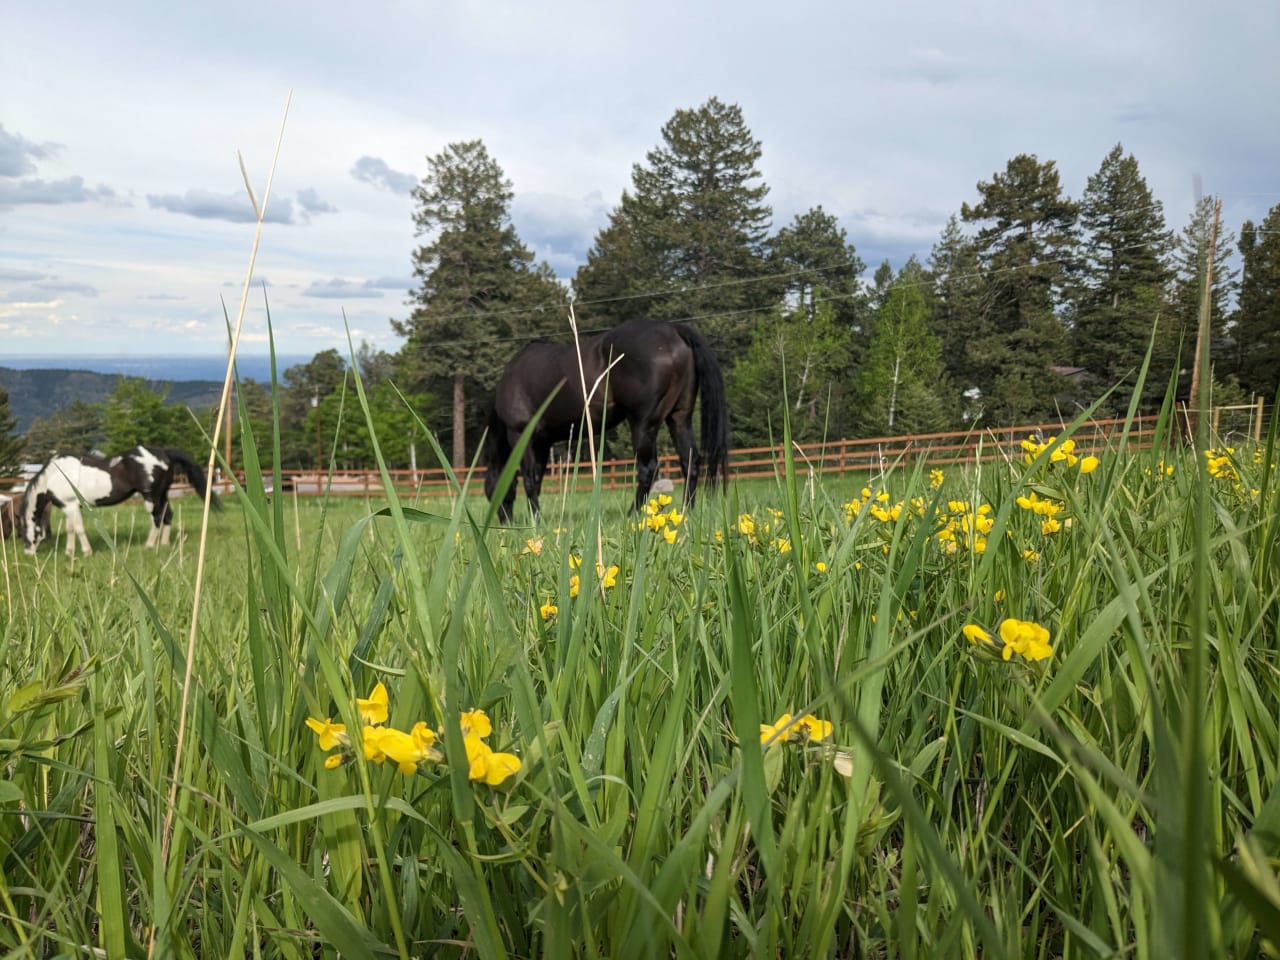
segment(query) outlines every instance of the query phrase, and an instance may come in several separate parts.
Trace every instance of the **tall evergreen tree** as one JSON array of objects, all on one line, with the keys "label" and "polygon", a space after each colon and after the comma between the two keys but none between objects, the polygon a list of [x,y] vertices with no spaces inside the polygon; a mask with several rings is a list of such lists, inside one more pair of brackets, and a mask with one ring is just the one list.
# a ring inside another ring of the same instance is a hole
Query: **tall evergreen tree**
[{"label": "tall evergreen tree", "polygon": [[1068,281],[1076,259],[1078,206],[1062,194],[1059,174],[1053,161],[1040,162],[1034,155],[1021,154],[1009,161],[1004,172],[976,185],[982,199],[975,205],[962,205],[963,220],[981,224],[976,239],[979,257],[985,272],[987,313],[991,329],[986,339],[969,345],[979,367],[987,411],[1003,422],[1016,422],[1046,416],[1054,412],[1058,378],[1051,368],[1067,360],[1066,335],[1057,313],[1059,295]]},{"label": "tall evergreen tree", "polygon": [[767,280],[766,244],[772,212],[766,202],[768,190],[756,166],[762,149],[745,124],[740,107],[712,98],[699,108],[678,110],[662,129],[662,144],[647,153],[646,162],[632,167],[632,190],[626,191],[575,280],[576,296],[593,315],[615,320],[642,313],[651,317],[700,320],[700,328],[722,347],[742,346],[747,338],[749,314],[771,307],[780,291]]},{"label": "tall evergreen tree", "polygon": [[834,217],[818,206],[794,217],[792,223],[779,229],[770,242],[770,271],[779,276],[783,294],[795,303],[810,320],[814,319],[819,301],[830,302],[837,321],[855,329],[865,320],[866,295],[859,280],[866,266]]},{"label": "tall evergreen tree", "polygon": [[611,325],[633,319],[657,316],[655,306],[668,292],[651,245],[644,242],[633,221],[634,199],[624,191],[621,204],[610,213],[608,224],[600,230],[587,253],[586,263],[579,267],[574,282],[576,316],[581,321]]},{"label": "tall evergreen tree", "polygon": [[873,334],[858,377],[856,432],[864,436],[889,435],[933,431],[946,426],[944,391],[940,389],[944,371],[941,340],[931,332],[929,323],[931,280],[927,272],[913,256],[888,284],[876,314]]},{"label": "tall evergreen tree", "polygon": [[[1177,239],[1173,260],[1175,275],[1169,309],[1169,323],[1157,337],[1156,374],[1167,378],[1176,362],[1182,371],[1191,371],[1203,291],[1203,278],[1213,231],[1214,197],[1202,197],[1192,212],[1187,225]],[[1214,252],[1210,304],[1211,357],[1217,369],[1214,374],[1220,379],[1236,372],[1231,361],[1235,351],[1229,338],[1227,305],[1237,290],[1238,269],[1231,261],[1235,235],[1220,224]]]},{"label": "tall evergreen tree", "polygon": [[103,416],[105,404],[75,400],[46,418],[35,418],[28,427],[26,436],[27,444],[25,454],[29,462],[45,462],[57,454],[82,454],[100,447],[104,441]]},{"label": "tall evergreen tree", "polygon": [[[1084,230],[1079,291],[1076,302],[1073,333],[1075,361],[1109,387],[1141,364],[1163,303],[1165,289],[1170,273],[1168,259],[1173,239],[1165,224],[1161,202],[1154,198],[1132,154],[1125,156],[1119,143],[1105,157],[1097,173],[1090,177],[1081,200],[1081,224]],[[1122,410],[1128,391],[1118,391],[1114,408]]]},{"label": "tall evergreen tree", "polygon": [[1274,399],[1280,386],[1280,204],[1273,206],[1259,227],[1247,220],[1242,227],[1239,246],[1243,262],[1238,305],[1233,326],[1234,340],[1248,348],[1238,351],[1238,374],[1241,384],[1246,390],[1262,394],[1268,400]]},{"label": "tall evergreen tree", "polygon": [[[413,253],[414,273],[420,284],[413,293],[415,308],[407,321],[392,321],[393,329],[407,339],[399,356],[402,385],[411,392],[453,398],[455,377],[463,377],[466,433],[473,446],[478,441],[489,394],[502,369],[523,338],[564,328],[568,299],[548,267],[534,267],[534,255],[523,245],[509,219],[513,186],[480,140],[451,144],[428,161],[428,172],[414,191],[416,236],[430,238]],[[452,437],[456,455],[461,448],[452,417],[437,410],[433,428]]]},{"label": "tall evergreen tree", "polygon": [[11,413],[8,392],[0,386],[0,476],[11,477],[16,475],[23,461],[23,450],[25,446],[25,439],[14,432],[18,421]]},{"label": "tall evergreen tree", "polygon": [[[991,326],[985,303],[985,285],[976,243],[963,232],[956,216],[952,215],[931,252],[929,264],[934,281],[934,305],[930,327],[942,344],[942,357],[949,381],[957,392],[981,390],[985,372],[979,356],[971,352],[971,345],[982,344],[991,336]],[[954,404],[958,396],[950,398]]]}]

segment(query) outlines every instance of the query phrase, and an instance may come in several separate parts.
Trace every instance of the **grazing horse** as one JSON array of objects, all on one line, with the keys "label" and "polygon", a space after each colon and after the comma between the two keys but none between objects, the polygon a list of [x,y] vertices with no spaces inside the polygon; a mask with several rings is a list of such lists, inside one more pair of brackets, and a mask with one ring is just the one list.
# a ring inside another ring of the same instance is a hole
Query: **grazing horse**
[{"label": "grazing horse", "polygon": [[60,507],[66,516],[67,556],[74,556],[77,538],[85,556],[91,552],[81,513],[81,502],[94,506],[116,505],[137,493],[142,496],[152,520],[152,529],[147,540],[148,547],[169,543],[172,514],[168,498],[176,467],[183,469],[195,489],[203,495],[207,487],[204,471],[191,456],[180,450],[138,446],[122,454],[107,458],[95,455],[55,457],[32,479],[25,490],[16,525],[25,544],[25,553],[34,554],[39,543],[49,535],[48,510],[50,505]]},{"label": "grazing horse", "polygon": [[[487,435],[485,492],[492,500],[498,477],[510,457],[515,442],[548,397],[552,398],[533,431],[519,467],[533,514],[538,512],[540,488],[552,445],[579,431],[585,414],[584,381],[594,430],[626,420],[630,425],[637,471],[636,509],[644,505],[657,471],[657,433],[665,421],[675,446],[685,480],[685,505],[692,505],[703,467],[708,481],[723,486],[727,479],[728,425],[723,374],[705,338],[686,324],[632,319],[611,330],[580,341],[581,367],[575,345],[535,341],[522,348],[506,367],[496,387]],[[510,522],[516,492],[512,485],[498,509],[501,522]],[[692,427],[695,402],[701,396],[701,454]]]}]

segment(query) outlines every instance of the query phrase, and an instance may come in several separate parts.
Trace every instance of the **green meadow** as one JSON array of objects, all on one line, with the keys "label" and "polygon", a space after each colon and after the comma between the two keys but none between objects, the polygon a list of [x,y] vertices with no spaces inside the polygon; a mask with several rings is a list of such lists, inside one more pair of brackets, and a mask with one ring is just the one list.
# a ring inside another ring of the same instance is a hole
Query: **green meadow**
[{"label": "green meadow", "polygon": [[1272,955],[1280,940],[1280,746],[1277,635],[1280,576],[1275,441],[1198,453],[1178,441],[1170,416],[1152,448],[1072,449],[1068,431],[1017,456],[965,467],[900,463],[860,480],[824,481],[787,461],[772,480],[630,512],[625,491],[543,497],[544,516],[498,528],[473,475],[454,499],[324,498],[265,494],[252,449],[246,490],[223,497],[201,543],[201,503],[178,499],[175,546],[147,550],[144,514],[135,505],[95,510],[87,519],[95,554],[68,561],[58,540],[31,557],[4,541],[5,612],[0,661],[0,941],[7,957],[797,957],[1150,958]]}]

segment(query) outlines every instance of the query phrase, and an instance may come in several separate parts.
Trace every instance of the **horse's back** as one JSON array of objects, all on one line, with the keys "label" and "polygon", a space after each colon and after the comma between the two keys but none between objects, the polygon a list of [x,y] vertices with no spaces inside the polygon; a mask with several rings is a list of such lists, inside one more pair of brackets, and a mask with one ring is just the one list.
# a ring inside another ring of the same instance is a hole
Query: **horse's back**
[{"label": "horse's back", "polygon": [[495,389],[494,408],[500,419],[511,429],[522,429],[545,400],[563,383],[570,379],[570,373],[577,380],[576,370],[570,370],[569,361],[573,356],[573,348],[565,344],[557,344],[544,341],[535,341],[526,345],[507,364]]},{"label": "horse's back", "polygon": [[675,324],[638,319],[625,322],[602,336],[599,343],[601,367],[614,363],[609,372],[610,392],[615,403],[634,413],[652,405],[654,415],[665,418],[673,406],[683,401],[691,406],[697,383],[692,350]]}]

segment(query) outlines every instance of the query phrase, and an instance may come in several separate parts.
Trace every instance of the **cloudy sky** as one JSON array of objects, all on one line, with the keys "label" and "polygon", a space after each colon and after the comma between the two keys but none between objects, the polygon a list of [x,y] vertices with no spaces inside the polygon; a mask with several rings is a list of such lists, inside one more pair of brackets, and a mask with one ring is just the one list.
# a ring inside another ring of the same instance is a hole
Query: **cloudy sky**
[{"label": "cloudy sky", "polygon": [[[1225,223],[1233,230],[1280,202],[1280,5],[1273,0],[1141,0],[922,2],[575,2],[306,3],[229,0],[199,5],[121,1],[7,4],[0,40],[0,354],[215,354],[224,349],[223,309],[236,310],[254,234],[236,151],[261,198],[288,93],[293,93],[255,275],[267,294],[280,352],[305,355],[345,344],[344,313],[354,338],[396,349],[389,318],[405,316],[414,238],[408,189],[426,172],[426,158],[454,141],[481,137],[514,184],[513,220],[523,240],[562,277],[569,278],[671,113],[715,97],[739,104],[758,139],[776,227],[816,204],[835,214],[868,264],[926,254],[949,216],[1014,155],[1025,152],[1056,161],[1072,198],[1117,140],[1135,154],[1172,227],[1183,228],[1194,200],[1193,176],[1223,200]],[[265,352],[265,313],[260,291],[251,297],[241,352]]]}]

